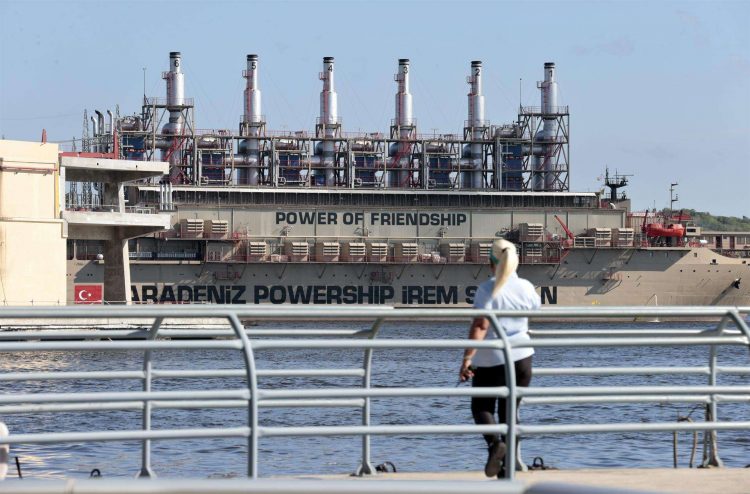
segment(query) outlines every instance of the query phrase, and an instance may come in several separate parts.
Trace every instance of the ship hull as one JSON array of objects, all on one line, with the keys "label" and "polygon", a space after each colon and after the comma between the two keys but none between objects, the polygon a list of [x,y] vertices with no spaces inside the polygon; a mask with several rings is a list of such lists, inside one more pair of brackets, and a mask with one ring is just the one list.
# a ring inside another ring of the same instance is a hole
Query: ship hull
[{"label": "ship hull", "polygon": [[[466,263],[444,264],[414,263],[218,263],[198,261],[176,261],[146,262],[131,262],[132,299],[135,303],[307,304],[329,304],[333,305],[366,304],[404,306],[471,307],[476,287],[492,275],[487,265]],[[600,248],[596,249],[571,249],[559,264],[521,265],[518,274],[532,282],[546,305],[582,306],[675,305],[707,306],[714,305],[750,305],[750,267],[747,260],[724,257],[704,248],[684,249],[673,248],[633,249]],[[72,261],[68,265],[68,303],[76,303],[77,286],[102,283],[104,267],[101,261]]]}]

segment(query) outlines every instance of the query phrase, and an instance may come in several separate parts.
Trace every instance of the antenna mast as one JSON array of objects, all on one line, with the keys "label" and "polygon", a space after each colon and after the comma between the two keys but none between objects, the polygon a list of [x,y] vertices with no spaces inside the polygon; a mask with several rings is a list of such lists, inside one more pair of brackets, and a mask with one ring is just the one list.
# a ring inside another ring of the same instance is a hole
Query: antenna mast
[{"label": "antenna mast", "polygon": [[83,122],[81,142],[81,146],[82,152],[90,152],[89,124],[88,123],[89,120],[87,110],[84,110],[83,118]]},{"label": "antenna mast", "polygon": [[626,175],[615,172],[614,176],[610,177],[608,167],[605,170],[605,186],[610,189],[610,195],[609,199],[610,203],[614,203],[620,200],[626,199],[624,192],[618,199],[617,190],[628,185],[628,178],[634,175]]},{"label": "antenna mast", "polygon": [[673,204],[679,200],[678,196],[675,192],[675,187],[679,185],[679,184],[675,182],[676,183],[671,183],[669,191],[670,191],[670,212],[674,210],[673,205]]}]

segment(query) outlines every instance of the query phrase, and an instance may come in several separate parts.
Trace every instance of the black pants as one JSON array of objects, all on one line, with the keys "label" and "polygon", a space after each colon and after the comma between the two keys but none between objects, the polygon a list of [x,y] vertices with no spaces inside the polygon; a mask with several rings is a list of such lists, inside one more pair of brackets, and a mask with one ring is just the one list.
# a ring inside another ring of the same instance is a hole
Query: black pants
[{"label": "black pants", "polygon": [[[506,411],[506,398],[484,397],[473,397],[471,403],[472,414],[476,425],[493,425],[497,423],[503,424],[507,423]],[[474,376],[472,382],[472,387],[506,387],[505,370],[504,364],[492,367],[477,367],[474,371]],[[532,356],[514,362],[516,381],[516,386],[529,386],[532,376]],[[488,445],[497,439],[497,435],[483,435]],[[495,422],[494,416],[497,404],[498,422]],[[517,405],[521,404],[519,398]]]}]

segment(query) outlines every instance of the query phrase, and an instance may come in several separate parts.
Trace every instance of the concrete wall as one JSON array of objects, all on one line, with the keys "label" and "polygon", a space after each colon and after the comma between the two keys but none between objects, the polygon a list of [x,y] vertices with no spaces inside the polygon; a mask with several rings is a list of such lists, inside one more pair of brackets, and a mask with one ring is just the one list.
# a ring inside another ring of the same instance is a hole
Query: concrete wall
[{"label": "concrete wall", "polygon": [[58,200],[60,192],[58,188],[58,145],[0,140],[0,305],[51,305],[66,304],[66,239],[64,235],[63,221],[59,219]]}]

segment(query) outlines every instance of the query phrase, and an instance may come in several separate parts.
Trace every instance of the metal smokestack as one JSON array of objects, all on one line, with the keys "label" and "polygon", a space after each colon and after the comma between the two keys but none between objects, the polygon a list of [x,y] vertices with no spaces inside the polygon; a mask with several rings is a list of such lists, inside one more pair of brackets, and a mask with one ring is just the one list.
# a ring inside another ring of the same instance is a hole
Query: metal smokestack
[{"label": "metal smokestack", "polygon": [[558,87],[555,79],[556,71],[554,62],[546,62],[544,66],[544,81],[537,83],[541,93],[541,110],[543,122],[542,128],[535,138],[543,144],[541,156],[534,156],[535,172],[532,182],[532,190],[550,190],[554,189],[555,179],[553,158],[554,150],[554,143],[557,139],[558,125],[556,113],[557,109]]},{"label": "metal smokestack", "polygon": [[97,116],[98,127],[99,135],[103,135],[107,133],[106,132],[104,117],[103,113],[97,110],[94,111]]},{"label": "metal smokestack", "polygon": [[249,168],[238,168],[235,177],[235,183],[240,184],[258,185],[259,181],[260,144],[258,139],[263,118],[261,108],[261,93],[258,80],[258,54],[247,54],[247,69],[242,73],[246,80],[246,88],[244,94],[244,114],[243,118],[249,138],[241,142],[240,148],[241,157]]},{"label": "metal smokestack", "polygon": [[410,63],[409,59],[399,59],[399,64],[398,73],[394,75],[394,79],[398,84],[398,91],[395,98],[395,121],[397,126],[409,126],[413,125],[413,119],[412,96],[409,87],[409,75]]},{"label": "metal smokestack", "polygon": [[258,82],[258,55],[251,54],[247,56],[247,68],[243,76],[247,81],[245,92],[244,107],[244,117],[246,122],[257,123],[261,122],[261,93]]},{"label": "metal smokestack", "polygon": [[[184,88],[184,75],[181,68],[182,64],[180,52],[170,52],[170,70],[162,73],[162,77],[166,82],[166,106],[169,113],[169,121],[162,127],[162,133],[167,135],[178,136],[182,134],[185,122],[183,117],[182,108],[185,103]],[[174,150],[170,153],[170,149],[162,148],[162,161],[169,161],[172,166],[170,170],[170,175],[171,179],[176,179],[178,172],[178,167],[173,165],[179,165],[182,160],[182,153],[178,150]]]},{"label": "metal smokestack", "polygon": [[334,153],[334,141],[332,140],[336,135],[336,125],[340,123],[338,115],[337,94],[335,91],[334,76],[334,57],[323,57],[323,72],[319,73],[319,77],[323,82],[323,87],[320,96],[320,112],[319,123],[325,126],[325,130],[323,135],[326,140],[322,140],[320,152],[323,165],[325,169],[325,186],[330,187],[335,186]]},{"label": "metal smokestack", "polygon": [[468,122],[470,127],[480,127],[484,126],[485,110],[485,106],[484,97],[482,91],[482,61],[471,61],[471,75],[467,77],[467,82],[470,86],[470,90],[468,94]]},{"label": "metal smokestack", "polygon": [[94,139],[91,147],[91,151],[94,152],[98,152],[98,144],[97,146],[98,139],[95,138],[98,136],[99,131],[98,130],[98,120],[93,116],[91,116],[90,119],[92,123],[92,132]]},{"label": "metal smokestack", "polygon": [[[558,91],[557,84],[555,80],[555,64],[552,62],[548,62],[544,64],[545,77],[544,81],[540,84],[541,92],[541,97],[542,113],[547,114],[552,114],[556,112]],[[544,126],[545,131],[549,128],[554,126],[556,131],[556,122],[553,120],[545,119]],[[547,133],[553,137],[554,137],[554,133],[551,134]],[[551,123],[553,125],[547,125]]]},{"label": "metal smokestack", "polygon": [[95,140],[96,144],[96,152],[107,152],[104,144],[102,141],[101,136],[106,133],[104,116],[103,113],[98,110],[95,110],[96,118],[96,126],[94,132],[95,136],[97,136]]},{"label": "metal smokestack", "polygon": [[[482,89],[482,75],[483,69],[481,61],[471,61],[471,73],[467,78],[467,82],[470,86],[470,90],[468,94],[468,115],[467,124],[471,131],[471,137],[473,141],[478,141],[484,139],[484,129],[487,125],[485,118],[485,106],[484,97]],[[476,189],[482,188],[482,155],[483,147],[481,143],[475,142],[468,146],[467,154],[469,158],[468,168],[474,170],[465,173],[463,182],[464,186]]]},{"label": "metal smokestack", "polygon": [[184,105],[184,75],[181,68],[181,52],[170,52],[170,70],[164,73],[163,77],[167,82],[167,105],[170,106]]},{"label": "metal smokestack", "polygon": [[170,52],[170,70],[162,73],[162,77],[166,82],[166,104],[170,114],[169,121],[162,129],[163,134],[175,135],[179,135],[182,131],[184,123],[180,109],[175,107],[183,106],[185,101],[184,92],[184,75],[181,68],[181,52]]},{"label": "metal smokestack", "polygon": [[397,92],[395,96],[395,117],[393,123],[398,129],[398,137],[401,142],[391,144],[389,155],[394,158],[391,165],[401,169],[397,172],[386,172],[385,182],[391,187],[407,186],[410,178],[410,154],[411,144],[409,140],[413,137],[414,125],[412,96],[410,92],[409,83],[410,59],[398,59],[398,72],[394,75],[394,79],[397,83]]},{"label": "metal smokestack", "polygon": [[337,93],[335,92],[334,77],[334,57],[324,57],[323,62],[324,71],[320,73],[319,77],[323,82],[323,88],[320,94],[320,123],[330,125],[338,123]]}]

